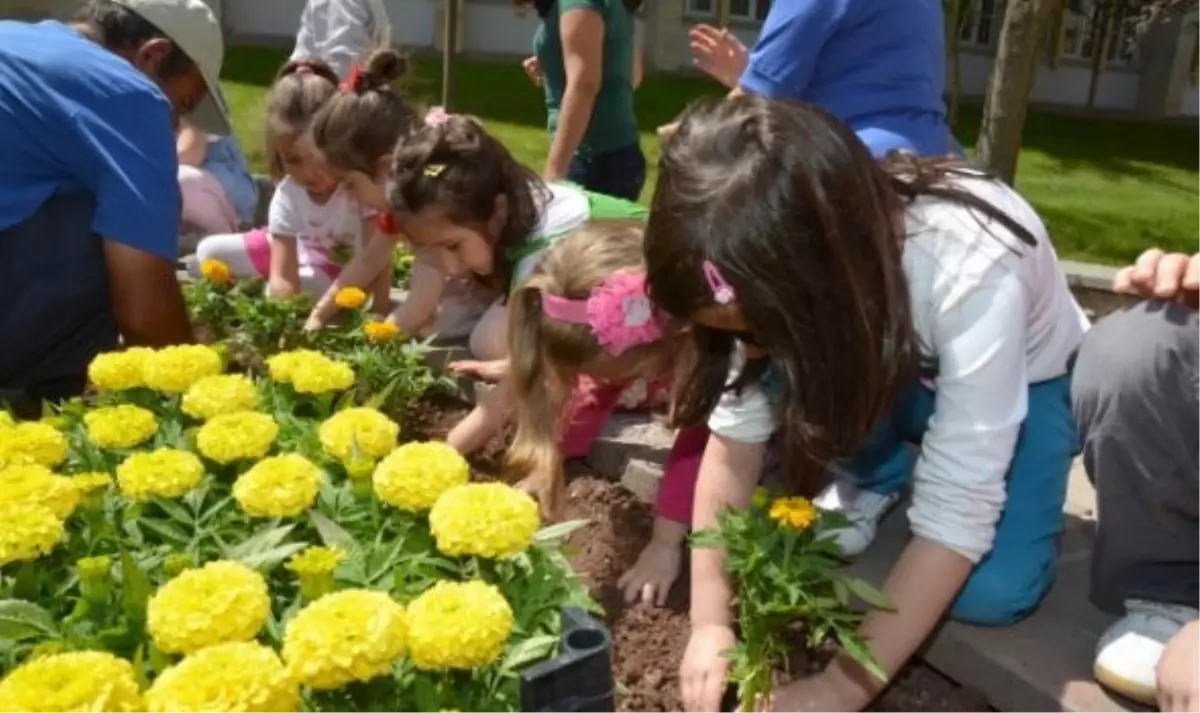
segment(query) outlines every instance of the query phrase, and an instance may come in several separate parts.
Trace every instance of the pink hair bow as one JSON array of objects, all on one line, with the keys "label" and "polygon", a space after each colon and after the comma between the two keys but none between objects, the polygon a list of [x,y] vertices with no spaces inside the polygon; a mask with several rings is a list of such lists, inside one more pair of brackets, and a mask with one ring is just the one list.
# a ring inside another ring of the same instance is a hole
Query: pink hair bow
[{"label": "pink hair bow", "polygon": [[548,317],[562,322],[589,326],[601,346],[611,355],[619,356],[631,348],[652,343],[662,338],[662,316],[646,294],[644,273],[636,272],[621,272],[611,276],[591,292],[586,299],[577,300],[542,292],[542,310]]},{"label": "pink hair bow", "polygon": [[429,126],[437,126],[445,124],[453,116],[445,110],[443,106],[434,106],[428,110],[424,118],[424,123]]}]

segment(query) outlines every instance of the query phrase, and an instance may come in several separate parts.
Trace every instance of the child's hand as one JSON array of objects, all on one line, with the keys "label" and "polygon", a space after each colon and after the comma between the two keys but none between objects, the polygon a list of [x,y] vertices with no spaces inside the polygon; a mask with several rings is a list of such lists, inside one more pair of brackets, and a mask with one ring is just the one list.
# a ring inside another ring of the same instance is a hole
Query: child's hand
[{"label": "child's hand", "polygon": [[466,376],[490,383],[495,383],[507,376],[509,372],[509,363],[507,359],[489,361],[463,360],[453,362],[448,365],[448,370],[457,375]]},{"label": "child's hand", "polygon": [[267,285],[267,296],[271,299],[285,299],[293,296],[297,294],[297,290],[295,286],[287,280],[280,278],[269,278]]},{"label": "child's hand", "polygon": [[688,530],[685,525],[658,517],[655,521],[653,536],[642,551],[633,567],[619,578],[618,587],[622,589],[626,602],[632,603],[638,600],[647,604],[664,605],[670,588],[680,573],[683,545]]},{"label": "child's hand", "polygon": [[681,665],[680,676],[684,709],[690,711],[718,711],[725,691],[729,661],[724,654],[736,645],[736,638],[729,625],[707,624],[693,627]]}]

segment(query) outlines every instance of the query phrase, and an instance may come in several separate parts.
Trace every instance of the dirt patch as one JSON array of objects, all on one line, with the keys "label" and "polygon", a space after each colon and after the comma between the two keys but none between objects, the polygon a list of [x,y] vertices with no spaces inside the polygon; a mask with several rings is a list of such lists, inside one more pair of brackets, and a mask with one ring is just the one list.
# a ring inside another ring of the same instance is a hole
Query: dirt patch
[{"label": "dirt patch", "polygon": [[[615,582],[634,562],[651,533],[653,509],[622,486],[575,465],[569,485],[568,518],[589,520],[590,525],[572,537],[570,559],[605,612],[604,619],[612,634],[614,674],[619,711],[681,711],[678,669],[689,635],[687,571],[671,590],[665,608],[625,604]],[[952,711],[977,712],[993,710],[980,693],[958,685],[922,663],[915,662],[902,671],[890,688],[873,704],[872,711]],[[424,399],[406,421],[406,431],[419,439],[441,438],[469,409],[451,397],[434,396]],[[480,476],[494,477],[501,472],[506,437],[495,438],[472,462]]]}]

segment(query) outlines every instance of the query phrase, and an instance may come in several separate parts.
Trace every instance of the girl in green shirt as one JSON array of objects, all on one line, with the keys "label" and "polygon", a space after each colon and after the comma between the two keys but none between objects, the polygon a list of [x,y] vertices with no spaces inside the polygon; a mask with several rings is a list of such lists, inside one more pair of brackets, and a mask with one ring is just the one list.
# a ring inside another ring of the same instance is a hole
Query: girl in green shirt
[{"label": "girl in green shirt", "polygon": [[533,81],[544,89],[552,144],[543,175],[548,182],[566,178],[592,191],[637,201],[645,181],[646,162],[638,141],[638,130],[633,104],[633,92],[642,79],[642,55],[637,40],[635,13],[643,0],[516,0],[517,6],[534,6],[541,20],[534,38],[534,56],[526,60],[525,68]]}]

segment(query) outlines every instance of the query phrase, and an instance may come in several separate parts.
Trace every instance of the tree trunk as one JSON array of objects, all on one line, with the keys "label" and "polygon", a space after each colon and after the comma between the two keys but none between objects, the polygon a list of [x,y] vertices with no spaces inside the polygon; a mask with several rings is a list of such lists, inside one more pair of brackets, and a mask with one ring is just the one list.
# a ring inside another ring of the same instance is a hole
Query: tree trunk
[{"label": "tree trunk", "polygon": [[1094,107],[1099,81],[1107,66],[1107,58],[1113,35],[1116,16],[1119,10],[1113,3],[1107,3],[1103,5],[1098,5],[1092,17],[1093,26],[1092,31],[1100,34],[1093,36],[1093,42],[1091,64],[1091,71],[1087,99],[1087,105],[1089,109]]},{"label": "tree trunk", "polygon": [[1009,184],[1014,183],[1023,126],[1026,118],[1028,102],[1038,63],[1039,47],[1052,12],[1059,7],[1059,0],[1008,0],[990,78],[974,160]]}]

